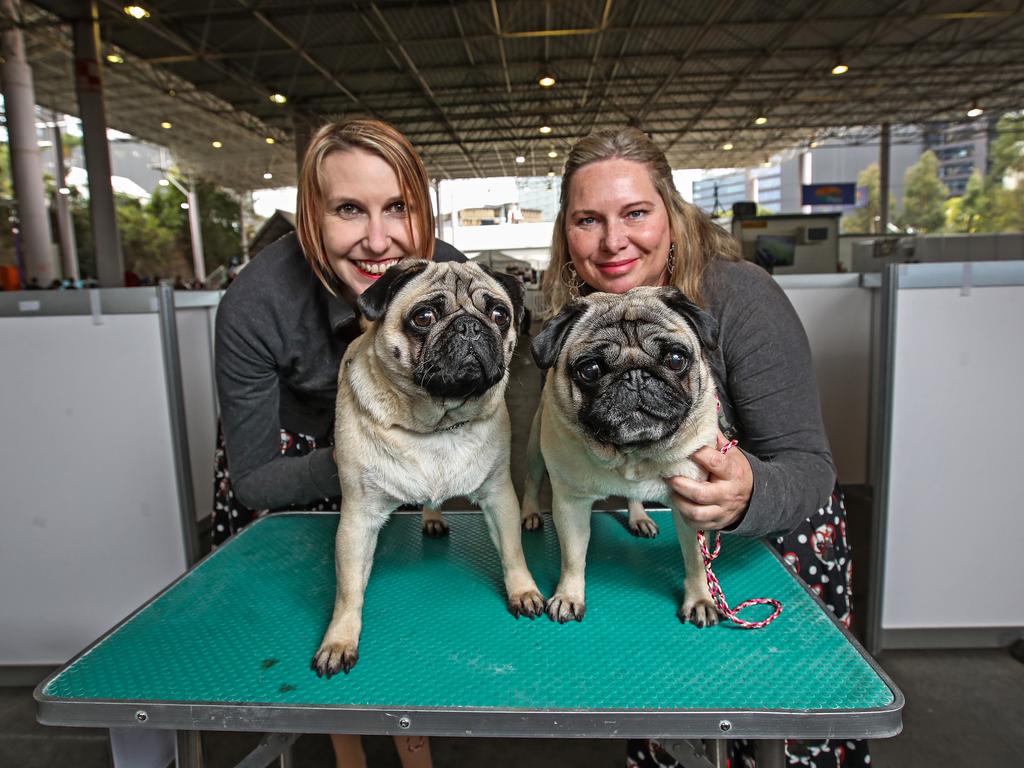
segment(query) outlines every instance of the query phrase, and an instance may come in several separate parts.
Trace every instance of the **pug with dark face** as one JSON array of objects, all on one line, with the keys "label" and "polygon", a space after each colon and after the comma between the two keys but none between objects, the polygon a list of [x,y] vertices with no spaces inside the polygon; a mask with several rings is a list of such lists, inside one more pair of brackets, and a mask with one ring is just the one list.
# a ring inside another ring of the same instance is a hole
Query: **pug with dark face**
[{"label": "pug with dark face", "polygon": [[342,497],[335,552],[337,587],[333,616],[312,665],[318,676],[350,671],[357,661],[363,599],[379,530],[395,508],[408,502],[436,507],[450,497],[465,496],[480,505],[501,559],[509,611],[533,618],[543,612],[544,602],[528,569],[522,552],[519,505],[510,476],[510,425],[504,395],[523,305],[523,288],[515,277],[498,274],[474,264],[409,260],[392,267],[359,297],[359,308],[370,326],[349,347],[340,365],[336,411],[335,447]]},{"label": "pug with dark face", "polygon": [[[585,567],[592,503],[611,495],[672,505],[666,477],[681,475],[706,480],[706,473],[689,457],[702,446],[715,445],[718,430],[715,386],[705,352],[717,346],[717,322],[674,288],[637,287],[622,295],[595,293],[569,306],[549,321],[532,345],[534,360],[548,372],[531,439],[528,473],[523,504],[524,522],[537,514],[539,486],[546,466],[552,485],[552,514],[561,549],[561,576],[555,593],[547,603],[547,614],[555,621],[582,620],[585,612]],[[717,613],[707,585],[695,531],[686,525],[679,511],[672,512],[685,566],[685,596],[677,615],[702,627],[717,623]]]}]

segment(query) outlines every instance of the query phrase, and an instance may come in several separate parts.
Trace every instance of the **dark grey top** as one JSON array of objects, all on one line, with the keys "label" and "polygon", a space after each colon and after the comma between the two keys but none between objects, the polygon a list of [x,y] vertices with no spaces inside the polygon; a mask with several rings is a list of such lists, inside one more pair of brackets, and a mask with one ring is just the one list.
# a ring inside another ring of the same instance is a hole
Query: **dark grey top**
[{"label": "dark grey top", "polygon": [[827,502],[835,484],[835,469],[823,424],[809,345],[801,322],[781,288],[765,270],[749,262],[714,261],[705,276],[704,289],[706,304],[719,323],[721,359],[716,367],[725,387],[720,393],[725,413],[732,411],[740,447],[748,457],[753,471],[753,492],[747,513],[734,532],[747,536],[759,536],[789,531]]},{"label": "dark grey top", "polygon": [[[340,490],[331,447],[321,447],[302,457],[281,456],[280,428],[312,436],[323,446],[332,431],[339,364],[348,344],[360,334],[357,311],[351,299],[330,295],[311,270],[294,233],[281,238],[258,254],[229,287],[219,305],[216,322],[215,368],[222,423],[233,492],[241,503],[253,509],[270,509],[337,496]],[[465,257],[450,245],[437,240],[436,261],[465,261]]]}]

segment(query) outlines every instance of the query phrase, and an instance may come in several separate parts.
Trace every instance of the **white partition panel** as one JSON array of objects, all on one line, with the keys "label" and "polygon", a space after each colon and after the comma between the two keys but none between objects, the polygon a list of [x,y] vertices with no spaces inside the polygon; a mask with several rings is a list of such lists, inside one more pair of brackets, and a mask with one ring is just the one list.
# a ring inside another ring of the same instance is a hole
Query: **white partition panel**
[{"label": "white partition panel", "polygon": [[0,441],[0,618],[0,665],[30,666],[63,663],[185,570],[187,557],[182,525],[180,456],[175,430],[156,290],[133,289],[129,299],[123,291],[96,291],[90,297],[43,292],[8,294],[0,307],[0,348],[3,352],[0,398],[4,439]]},{"label": "white partition panel", "polygon": [[1024,325],[1024,262],[898,265],[888,272],[888,369],[880,505],[876,512],[876,573],[882,572],[872,612],[874,650],[889,647],[967,646],[1001,644],[1021,635],[1024,627],[1024,508],[1017,480],[1024,466],[1024,414],[1019,397],[1024,375],[1024,346],[1018,337]]},{"label": "white partition panel", "polygon": [[193,483],[194,503],[197,519],[201,520],[213,514],[214,454],[219,413],[214,375],[214,325],[216,310],[222,292],[206,291],[182,291],[175,294],[175,313],[182,378],[184,408],[190,454]]},{"label": "white partition panel", "polygon": [[800,318],[809,340],[825,426],[841,484],[860,485],[869,483],[869,452],[872,338],[871,317],[874,291],[861,286],[860,275],[809,275],[805,276],[781,276],[777,278]]}]

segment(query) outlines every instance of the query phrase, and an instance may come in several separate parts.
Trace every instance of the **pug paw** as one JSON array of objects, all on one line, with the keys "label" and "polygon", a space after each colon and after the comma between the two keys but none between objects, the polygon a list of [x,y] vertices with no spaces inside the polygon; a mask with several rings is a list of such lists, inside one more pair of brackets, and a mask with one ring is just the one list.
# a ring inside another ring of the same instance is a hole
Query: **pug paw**
[{"label": "pug paw", "polygon": [[535,589],[509,595],[508,607],[513,616],[518,619],[521,616],[525,616],[531,619],[538,617],[545,611],[545,602],[543,596]]},{"label": "pug paw", "polygon": [[586,608],[584,599],[561,594],[556,594],[547,602],[546,611],[550,619],[563,624],[573,620],[579,622],[583,620]]},{"label": "pug paw", "polygon": [[340,671],[346,674],[354,667],[359,657],[358,648],[355,644],[337,643],[324,643],[315,655],[311,664],[311,669],[317,673],[318,677],[325,677],[329,678]]},{"label": "pug paw", "polygon": [[524,515],[522,519],[522,529],[530,531],[539,530],[543,525],[543,521],[541,515],[538,513],[529,513],[531,514]]},{"label": "pug paw", "polygon": [[424,519],[422,527],[423,535],[430,538],[440,538],[449,535],[450,529],[448,523],[443,519]]},{"label": "pug paw", "polygon": [[655,522],[649,518],[644,518],[637,520],[630,520],[628,526],[630,531],[634,536],[643,538],[652,539],[658,536],[659,532],[659,528]]},{"label": "pug paw", "polygon": [[700,628],[717,625],[720,616],[712,600],[701,598],[695,600],[685,599],[677,612],[678,619],[683,623],[690,622]]}]

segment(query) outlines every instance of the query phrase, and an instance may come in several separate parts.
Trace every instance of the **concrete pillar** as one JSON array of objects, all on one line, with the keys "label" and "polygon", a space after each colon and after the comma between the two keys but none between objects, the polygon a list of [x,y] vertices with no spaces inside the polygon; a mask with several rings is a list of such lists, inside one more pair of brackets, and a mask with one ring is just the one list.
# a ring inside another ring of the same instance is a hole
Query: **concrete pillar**
[{"label": "concrete pillar", "polygon": [[[0,69],[3,85],[11,167],[18,213],[21,250],[26,284],[33,279],[42,287],[48,287],[56,274],[41,160],[36,132],[34,89],[32,71],[25,59],[24,41],[21,30],[15,26],[9,26],[2,34],[3,63]],[[0,4],[7,19],[21,19],[20,3],[15,0],[3,0]]]},{"label": "concrete pillar", "polygon": [[247,200],[251,194],[250,192],[241,192],[239,199],[239,218],[240,236],[242,255],[241,263],[244,264],[249,261],[248,244],[248,239],[246,229],[246,208]]},{"label": "concrete pillar", "polygon": [[205,284],[206,276],[205,259],[203,246],[198,198],[195,183],[190,179],[187,195],[188,209],[188,216],[192,248],[195,279],[201,284]]},{"label": "concrete pillar", "polygon": [[[800,179],[799,200],[803,200],[802,189],[803,185],[809,185],[813,183],[812,156],[810,151],[803,151],[799,157],[799,171]],[[808,205],[801,205],[801,212],[809,215],[812,211],[812,206]]]},{"label": "concrete pillar", "polygon": [[880,211],[879,232],[883,235],[888,234],[889,211],[890,167],[890,123],[883,123],[881,127],[879,168],[880,172],[879,187],[879,197]]},{"label": "concrete pillar", "polygon": [[55,205],[61,256],[62,275],[65,279],[80,280],[80,273],[77,254],[77,247],[68,195],[61,192],[65,187],[66,174],[63,155],[62,135],[57,116],[54,112],[52,133],[55,156],[55,181],[57,188],[55,196]]},{"label": "concrete pillar", "polygon": [[117,223],[114,197],[111,182],[111,166],[107,138],[100,55],[98,8],[95,0],[83,1],[84,17],[73,22],[73,34],[75,82],[83,135],[83,146],[88,177],[90,212],[98,280],[101,287],[122,287],[124,283],[124,261]]},{"label": "concrete pillar", "polygon": [[296,158],[297,179],[300,179],[302,164],[308,143],[319,126],[307,117],[297,114],[293,115],[293,132],[295,144]]}]

